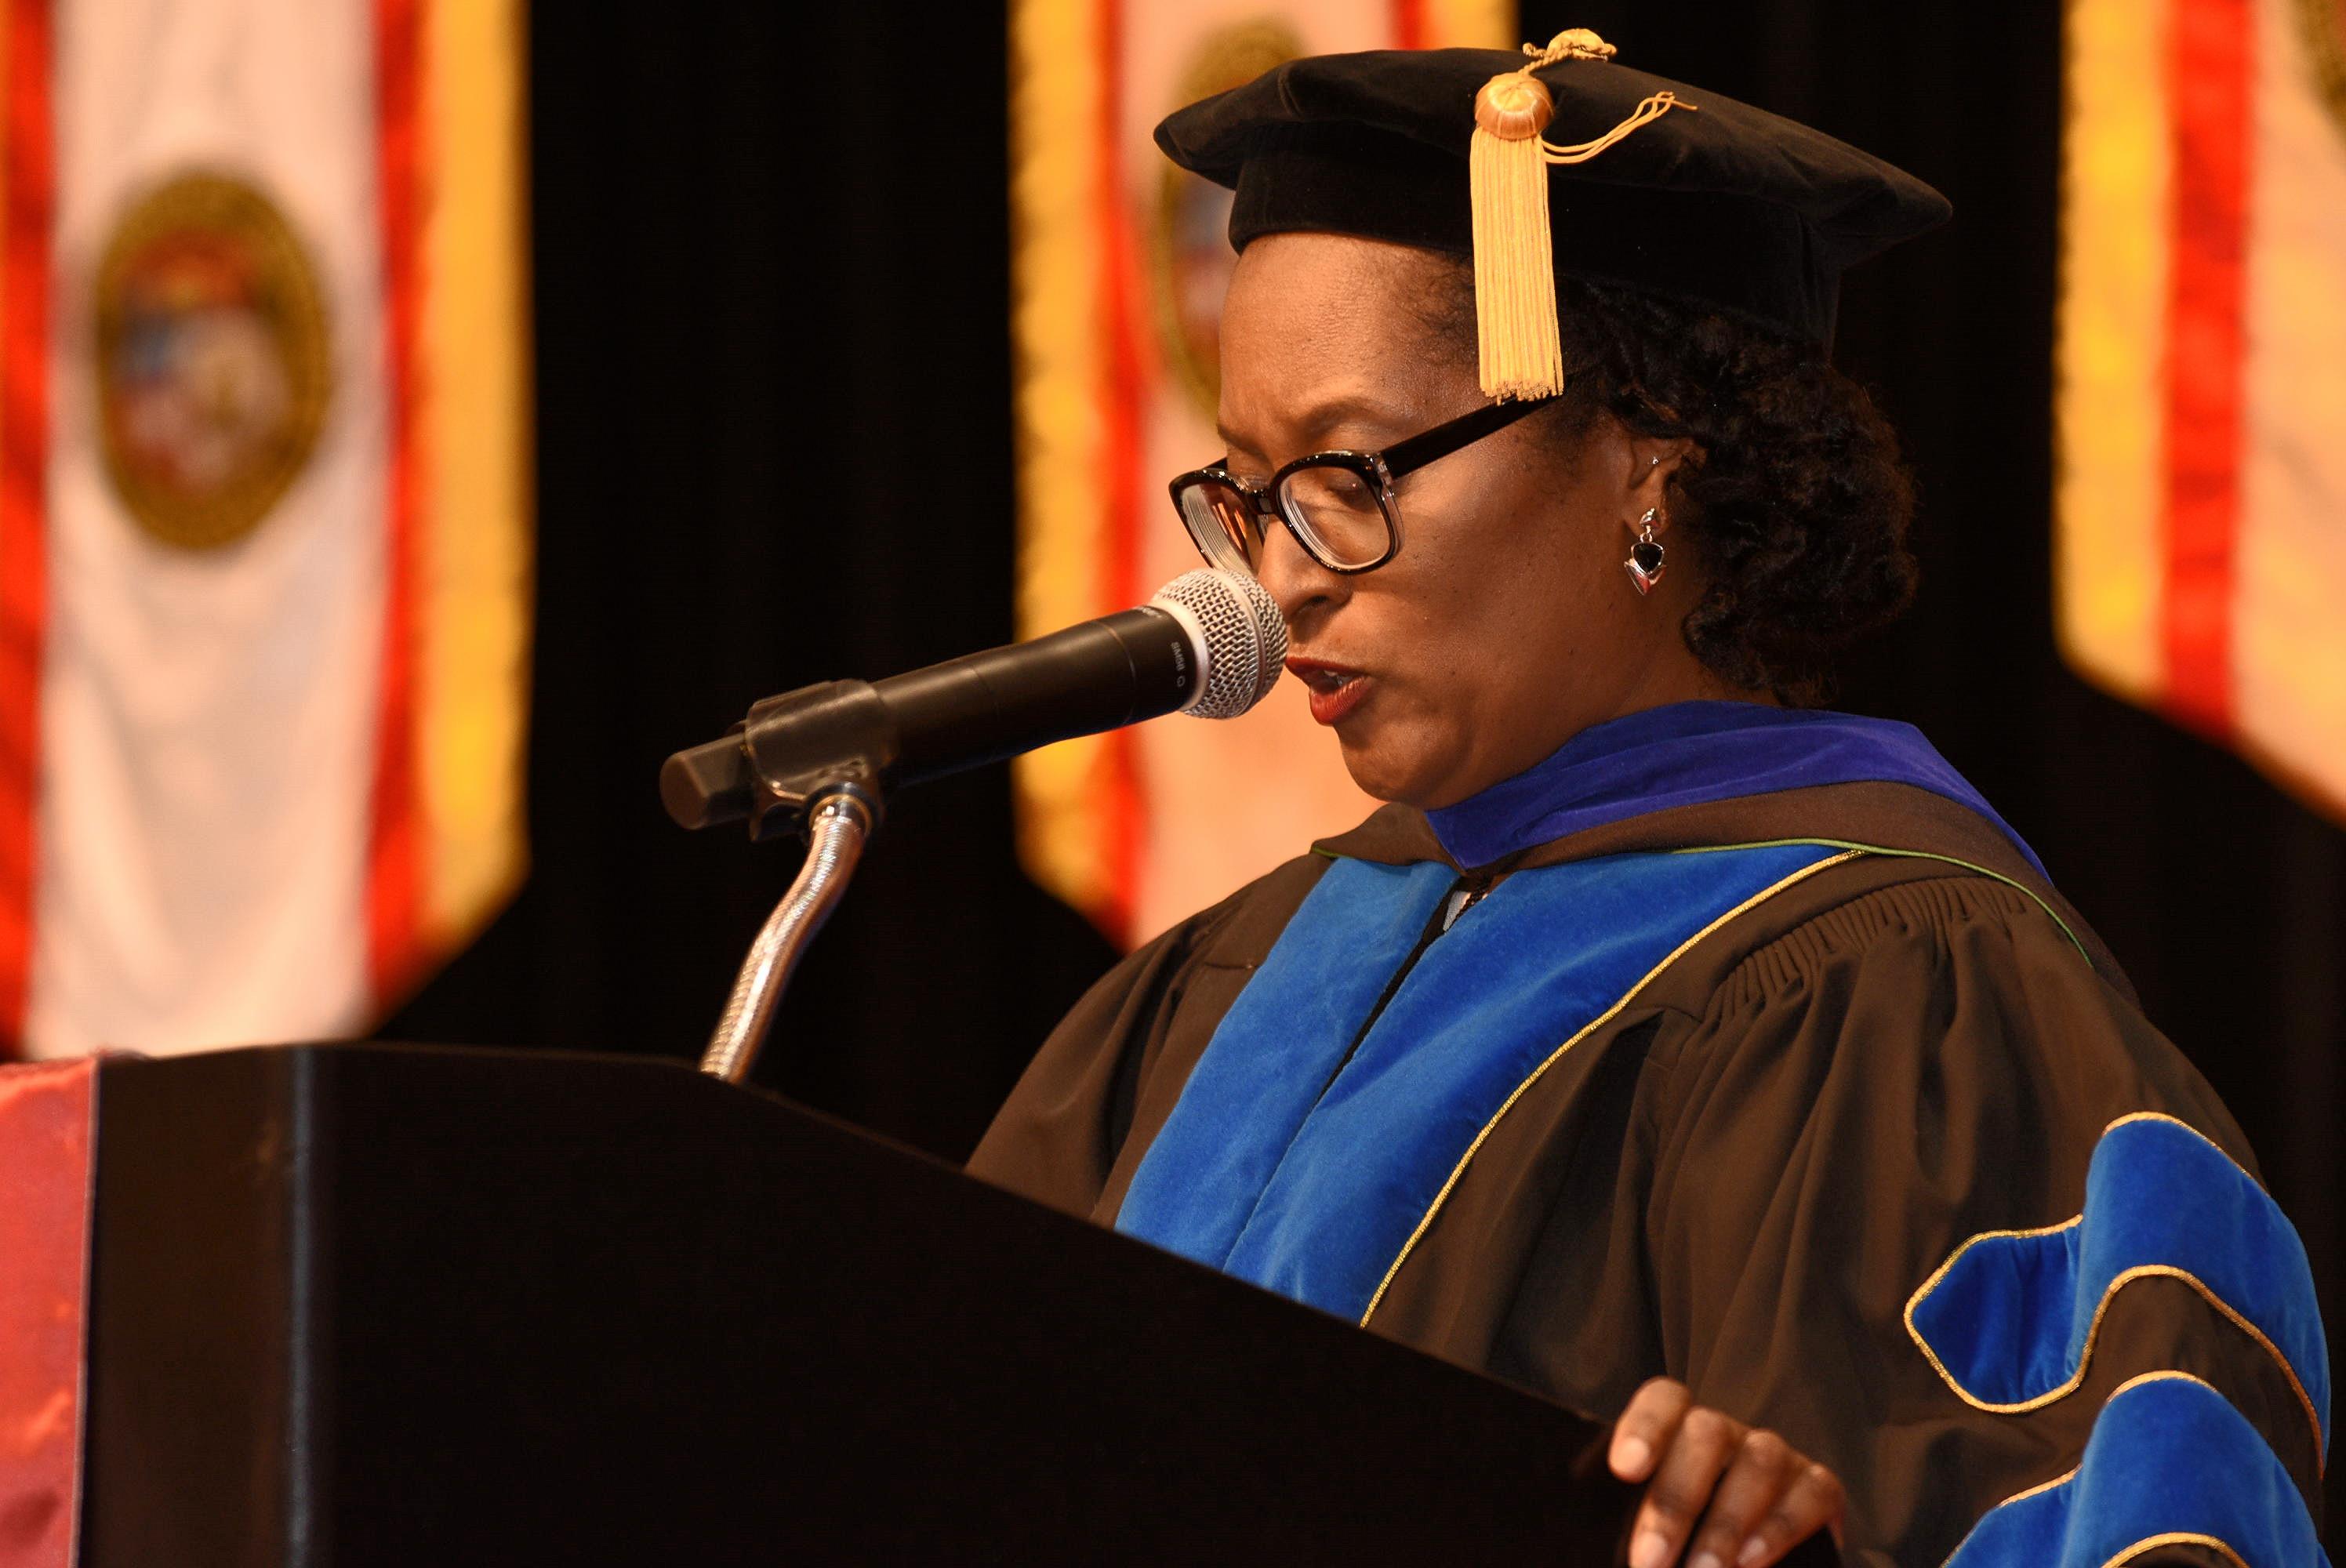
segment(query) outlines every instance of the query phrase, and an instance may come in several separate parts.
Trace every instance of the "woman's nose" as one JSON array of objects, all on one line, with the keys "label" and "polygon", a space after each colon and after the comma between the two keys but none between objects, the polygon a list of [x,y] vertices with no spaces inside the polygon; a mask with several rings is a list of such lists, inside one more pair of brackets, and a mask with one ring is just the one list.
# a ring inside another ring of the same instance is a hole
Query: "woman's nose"
[{"label": "woman's nose", "polygon": [[1348,579],[1327,569],[1304,551],[1287,528],[1276,525],[1268,531],[1260,549],[1256,575],[1279,606],[1290,628],[1299,638],[1309,635],[1311,623],[1334,608],[1348,593]]}]

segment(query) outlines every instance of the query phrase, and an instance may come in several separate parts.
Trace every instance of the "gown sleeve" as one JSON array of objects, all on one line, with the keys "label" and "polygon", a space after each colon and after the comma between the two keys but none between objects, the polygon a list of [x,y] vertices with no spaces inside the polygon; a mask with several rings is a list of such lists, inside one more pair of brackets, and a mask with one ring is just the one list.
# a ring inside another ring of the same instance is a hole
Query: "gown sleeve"
[{"label": "gown sleeve", "polygon": [[1219,1020],[1328,863],[1320,856],[1292,860],[1215,906],[1177,924],[1120,962],[1094,985],[1048,1036],[968,1161],[967,1173],[1065,1212],[1111,1223],[1136,1160],[1164,1120]]},{"label": "gown sleeve", "polygon": [[1702,1403],[1774,1430],[1840,1474],[1850,1492],[1848,1543],[1854,1562],[1982,1568],[2153,1563],[2312,1564],[2328,1409],[2327,1351],[2303,1246],[2262,1187],[2239,1130],[2198,1075],[2033,902],[1983,879],[1950,879],[1858,900],[1755,953],[1719,988],[1703,1015],[1665,1021],[1647,1064],[1652,1182],[1644,1237],[1662,1359]]},{"label": "gown sleeve", "polygon": [[1171,1018],[1168,999],[1177,991],[1195,944],[1195,920],[1178,925],[1122,960],[1089,989],[1048,1036],[967,1162],[968,1173],[1065,1212],[1087,1217],[1100,1195],[1127,1125],[1137,1064],[1163,1036]]}]

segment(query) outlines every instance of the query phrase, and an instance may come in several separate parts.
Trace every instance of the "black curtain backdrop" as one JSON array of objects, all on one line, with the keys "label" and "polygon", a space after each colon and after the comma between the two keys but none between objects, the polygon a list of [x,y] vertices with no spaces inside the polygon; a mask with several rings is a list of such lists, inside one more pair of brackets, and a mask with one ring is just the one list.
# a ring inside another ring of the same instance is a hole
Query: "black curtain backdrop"
[{"label": "black curtain backdrop", "polygon": [[[512,910],[385,1027],[386,1037],[694,1054],[743,948],[795,869],[796,849],[673,829],[658,808],[655,775],[669,750],[716,735],[759,697],[825,677],[882,675],[1009,638],[1013,555],[1004,25],[992,9],[862,5],[615,8],[595,21],[540,5],[532,36],[540,511],[531,881]],[[2133,972],[2150,1015],[2199,1064],[2251,1134],[2270,1186],[2299,1224],[2338,1322],[2342,1054],[2346,1054],[2346,834],[2288,800],[2241,763],[2083,685],[2057,662],[2050,625],[2048,515],[2059,108],[2059,7],[2044,0],[1883,5],[1873,0],[1747,0],[1735,4],[1529,4],[1523,36],[1594,25],[1634,63],[1802,118],[1922,174],[1953,199],[1955,223],[1856,274],[1846,291],[1838,357],[1900,424],[1924,485],[1924,597],[1904,626],[1849,663],[1841,705],[1917,722],[2026,836]],[[1089,928],[1023,879],[1012,855],[1007,773],[998,769],[902,796],[789,999],[757,1078],[802,1100],[952,1158],[965,1153],[1050,1023],[1113,956]]]}]

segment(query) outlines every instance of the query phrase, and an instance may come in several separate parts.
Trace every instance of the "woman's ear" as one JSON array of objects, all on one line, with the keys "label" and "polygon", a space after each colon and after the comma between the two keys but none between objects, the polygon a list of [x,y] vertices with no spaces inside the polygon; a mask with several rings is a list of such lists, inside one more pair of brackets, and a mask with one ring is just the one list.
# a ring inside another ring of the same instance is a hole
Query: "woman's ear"
[{"label": "woman's ear", "polygon": [[1625,441],[1626,464],[1623,473],[1623,514],[1636,531],[1648,515],[1658,536],[1674,523],[1671,491],[1673,479],[1685,465],[1696,460],[1697,445],[1689,437],[1667,438],[1631,436]]}]

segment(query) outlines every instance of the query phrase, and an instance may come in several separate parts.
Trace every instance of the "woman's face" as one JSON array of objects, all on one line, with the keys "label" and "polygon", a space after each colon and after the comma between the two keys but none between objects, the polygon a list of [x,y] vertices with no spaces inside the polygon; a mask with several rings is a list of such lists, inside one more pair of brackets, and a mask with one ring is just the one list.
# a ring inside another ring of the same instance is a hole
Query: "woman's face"
[{"label": "woman's face", "polygon": [[[1637,439],[1603,414],[1576,441],[1556,427],[1573,416],[1562,407],[1535,414],[1402,479],[1395,487],[1404,544],[1394,560],[1366,575],[1339,575],[1318,565],[1282,527],[1272,531],[1259,574],[1290,623],[1290,671],[1312,688],[1314,716],[1333,726],[1352,777],[1370,795],[1429,809],[1450,805],[1531,766],[1587,726],[1669,700],[1733,696],[1687,651],[1678,628],[1699,585],[1680,539],[1663,533],[1671,557],[1664,585],[1641,599],[1620,565],[1647,506],[1668,506],[1664,483],[1684,443]],[[1220,420],[1231,473],[1260,484],[1285,462],[1322,449],[1379,449],[1482,404],[1473,363],[1423,317],[1450,263],[1407,248],[1332,234],[1279,234],[1257,239],[1239,258],[1222,316]]]}]

